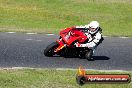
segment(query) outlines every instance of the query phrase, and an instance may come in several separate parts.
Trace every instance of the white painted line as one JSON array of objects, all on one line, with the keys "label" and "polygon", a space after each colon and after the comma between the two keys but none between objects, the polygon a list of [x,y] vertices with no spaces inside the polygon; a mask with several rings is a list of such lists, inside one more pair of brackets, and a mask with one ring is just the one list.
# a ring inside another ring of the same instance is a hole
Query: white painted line
[{"label": "white painted line", "polygon": [[32,39],[25,39],[28,40],[34,40]]},{"label": "white painted line", "polygon": [[4,70],[15,69],[33,69],[35,68],[25,67],[13,67],[5,68],[1,67],[3,68],[0,67],[0,70]]},{"label": "white painted line", "polygon": [[102,36],[105,37],[109,37],[107,36]]},{"label": "white painted line", "polygon": [[[129,71],[121,70],[98,70],[94,69],[94,71],[105,72],[127,72]],[[86,68],[86,70],[87,70],[87,69]]]},{"label": "white painted line", "polygon": [[12,34],[17,32],[6,32]]},{"label": "white painted line", "polygon": [[74,71],[79,69],[66,68],[56,68],[56,70],[73,70]]},{"label": "white painted line", "polygon": [[25,33],[29,35],[36,34],[38,33],[36,33]]},{"label": "white painted line", "polygon": [[37,40],[35,41],[41,42],[43,40]]},{"label": "white painted line", "polygon": [[[132,38],[132,37],[118,37],[120,38],[127,39],[128,38]],[[29,35],[37,34],[38,33],[25,33]],[[5,32],[11,34],[17,33],[15,32]],[[48,35],[56,35],[54,34],[45,34]],[[108,36],[102,36],[105,37],[110,37]],[[41,40],[36,40],[39,41]]]},{"label": "white painted line", "polygon": [[121,38],[125,38],[123,39],[128,38],[130,37],[128,37],[118,37]]},{"label": "white painted line", "polygon": [[45,34],[48,35],[56,35],[54,34]]},{"label": "white painted line", "polygon": [[[128,72],[130,71],[120,70],[104,70],[92,69],[87,69],[83,68],[87,71],[93,71],[106,72]],[[77,69],[65,68],[56,68],[56,70],[73,70],[74,71],[79,69]]]},{"label": "white painted line", "polygon": [[[47,69],[45,70],[51,69],[55,69],[59,71],[59,70],[62,71],[60,70],[64,71],[62,70],[66,71],[64,70],[70,70],[77,71],[79,69],[66,68],[38,68],[24,67],[12,67],[6,68],[0,67],[0,70],[4,69],[8,69],[6,70],[11,69],[40,69],[44,70]],[[93,71],[106,72],[130,72],[132,71],[120,70],[103,70],[91,69],[87,69],[83,68],[87,71]]]}]

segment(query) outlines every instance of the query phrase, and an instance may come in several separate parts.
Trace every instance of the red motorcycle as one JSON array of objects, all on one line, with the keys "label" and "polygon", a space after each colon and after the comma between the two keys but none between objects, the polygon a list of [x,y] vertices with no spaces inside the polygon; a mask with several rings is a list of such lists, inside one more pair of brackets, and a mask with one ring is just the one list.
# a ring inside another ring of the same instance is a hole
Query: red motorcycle
[{"label": "red motorcycle", "polygon": [[67,56],[70,56],[84,58],[89,59],[91,58],[90,53],[89,51],[91,50],[87,47],[75,47],[75,43],[84,43],[88,41],[88,39],[84,32],[88,30],[84,29],[79,29],[72,27],[71,28],[67,28],[61,31],[60,32],[60,38],[55,42],[54,42],[47,46],[45,50],[44,51],[44,55],[50,57],[57,54],[57,55],[69,57]]}]

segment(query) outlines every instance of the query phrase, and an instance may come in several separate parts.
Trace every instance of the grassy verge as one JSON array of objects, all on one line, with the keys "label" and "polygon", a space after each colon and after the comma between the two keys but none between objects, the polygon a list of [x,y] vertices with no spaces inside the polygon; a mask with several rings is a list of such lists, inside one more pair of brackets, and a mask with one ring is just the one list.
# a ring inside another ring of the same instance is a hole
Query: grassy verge
[{"label": "grassy verge", "polygon": [[92,20],[97,20],[100,22],[101,26],[103,29],[103,33],[104,35],[115,36],[132,36],[132,30],[129,28],[132,28],[132,16],[131,18],[132,10],[132,1],[130,0],[0,0],[0,31],[11,31],[24,32],[28,32],[49,33],[58,33],[60,29],[71,26],[78,25],[84,25],[88,23]]},{"label": "grassy verge", "polygon": [[[0,70],[0,88],[107,88],[105,87],[110,88],[130,88],[132,87],[132,83],[126,84],[87,84],[83,86],[79,86],[76,82],[75,78],[77,71],[73,71],[69,70],[64,71],[60,70],[62,71],[52,69],[48,70],[44,69],[10,69],[6,70]],[[107,74],[108,72],[89,71],[86,72],[91,74],[94,73],[99,74],[104,73],[102,74]],[[129,73],[132,77],[132,72],[111,72],[108,74],[112,73],[116,74],[120,74]]]}]

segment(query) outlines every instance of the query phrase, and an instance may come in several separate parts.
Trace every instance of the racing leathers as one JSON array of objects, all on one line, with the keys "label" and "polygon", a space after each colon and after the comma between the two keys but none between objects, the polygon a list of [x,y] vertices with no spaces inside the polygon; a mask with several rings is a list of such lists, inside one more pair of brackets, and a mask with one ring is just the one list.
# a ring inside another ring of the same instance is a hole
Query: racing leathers
[{"label": "racing leathers", "polygon": [[95,33],[93,34],[90,33],[88,26],[87,27],[85,26],[76,26],[77,29],[84,30],[85,35],[88,37],[88,41],[87,42],[82,44],[78,43],[75,44],[77,48],[78,47],[87,47],[92,50],[93,50],[93,54],[95,50],[98,45],[102,42],[103,38],[101,33],[102,31],[103,30],[99,27]]}]

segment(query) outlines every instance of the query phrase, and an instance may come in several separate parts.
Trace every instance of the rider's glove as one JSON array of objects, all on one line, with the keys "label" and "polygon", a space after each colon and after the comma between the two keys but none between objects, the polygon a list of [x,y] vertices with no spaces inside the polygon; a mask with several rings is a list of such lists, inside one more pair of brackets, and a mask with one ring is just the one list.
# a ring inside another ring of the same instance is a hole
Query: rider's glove
[{"label": "rider's glove", "polygon": [[78,47],[82,47],[82,44],[81,44],[77,42],[76,44],[75,42],[75,46]]}]

